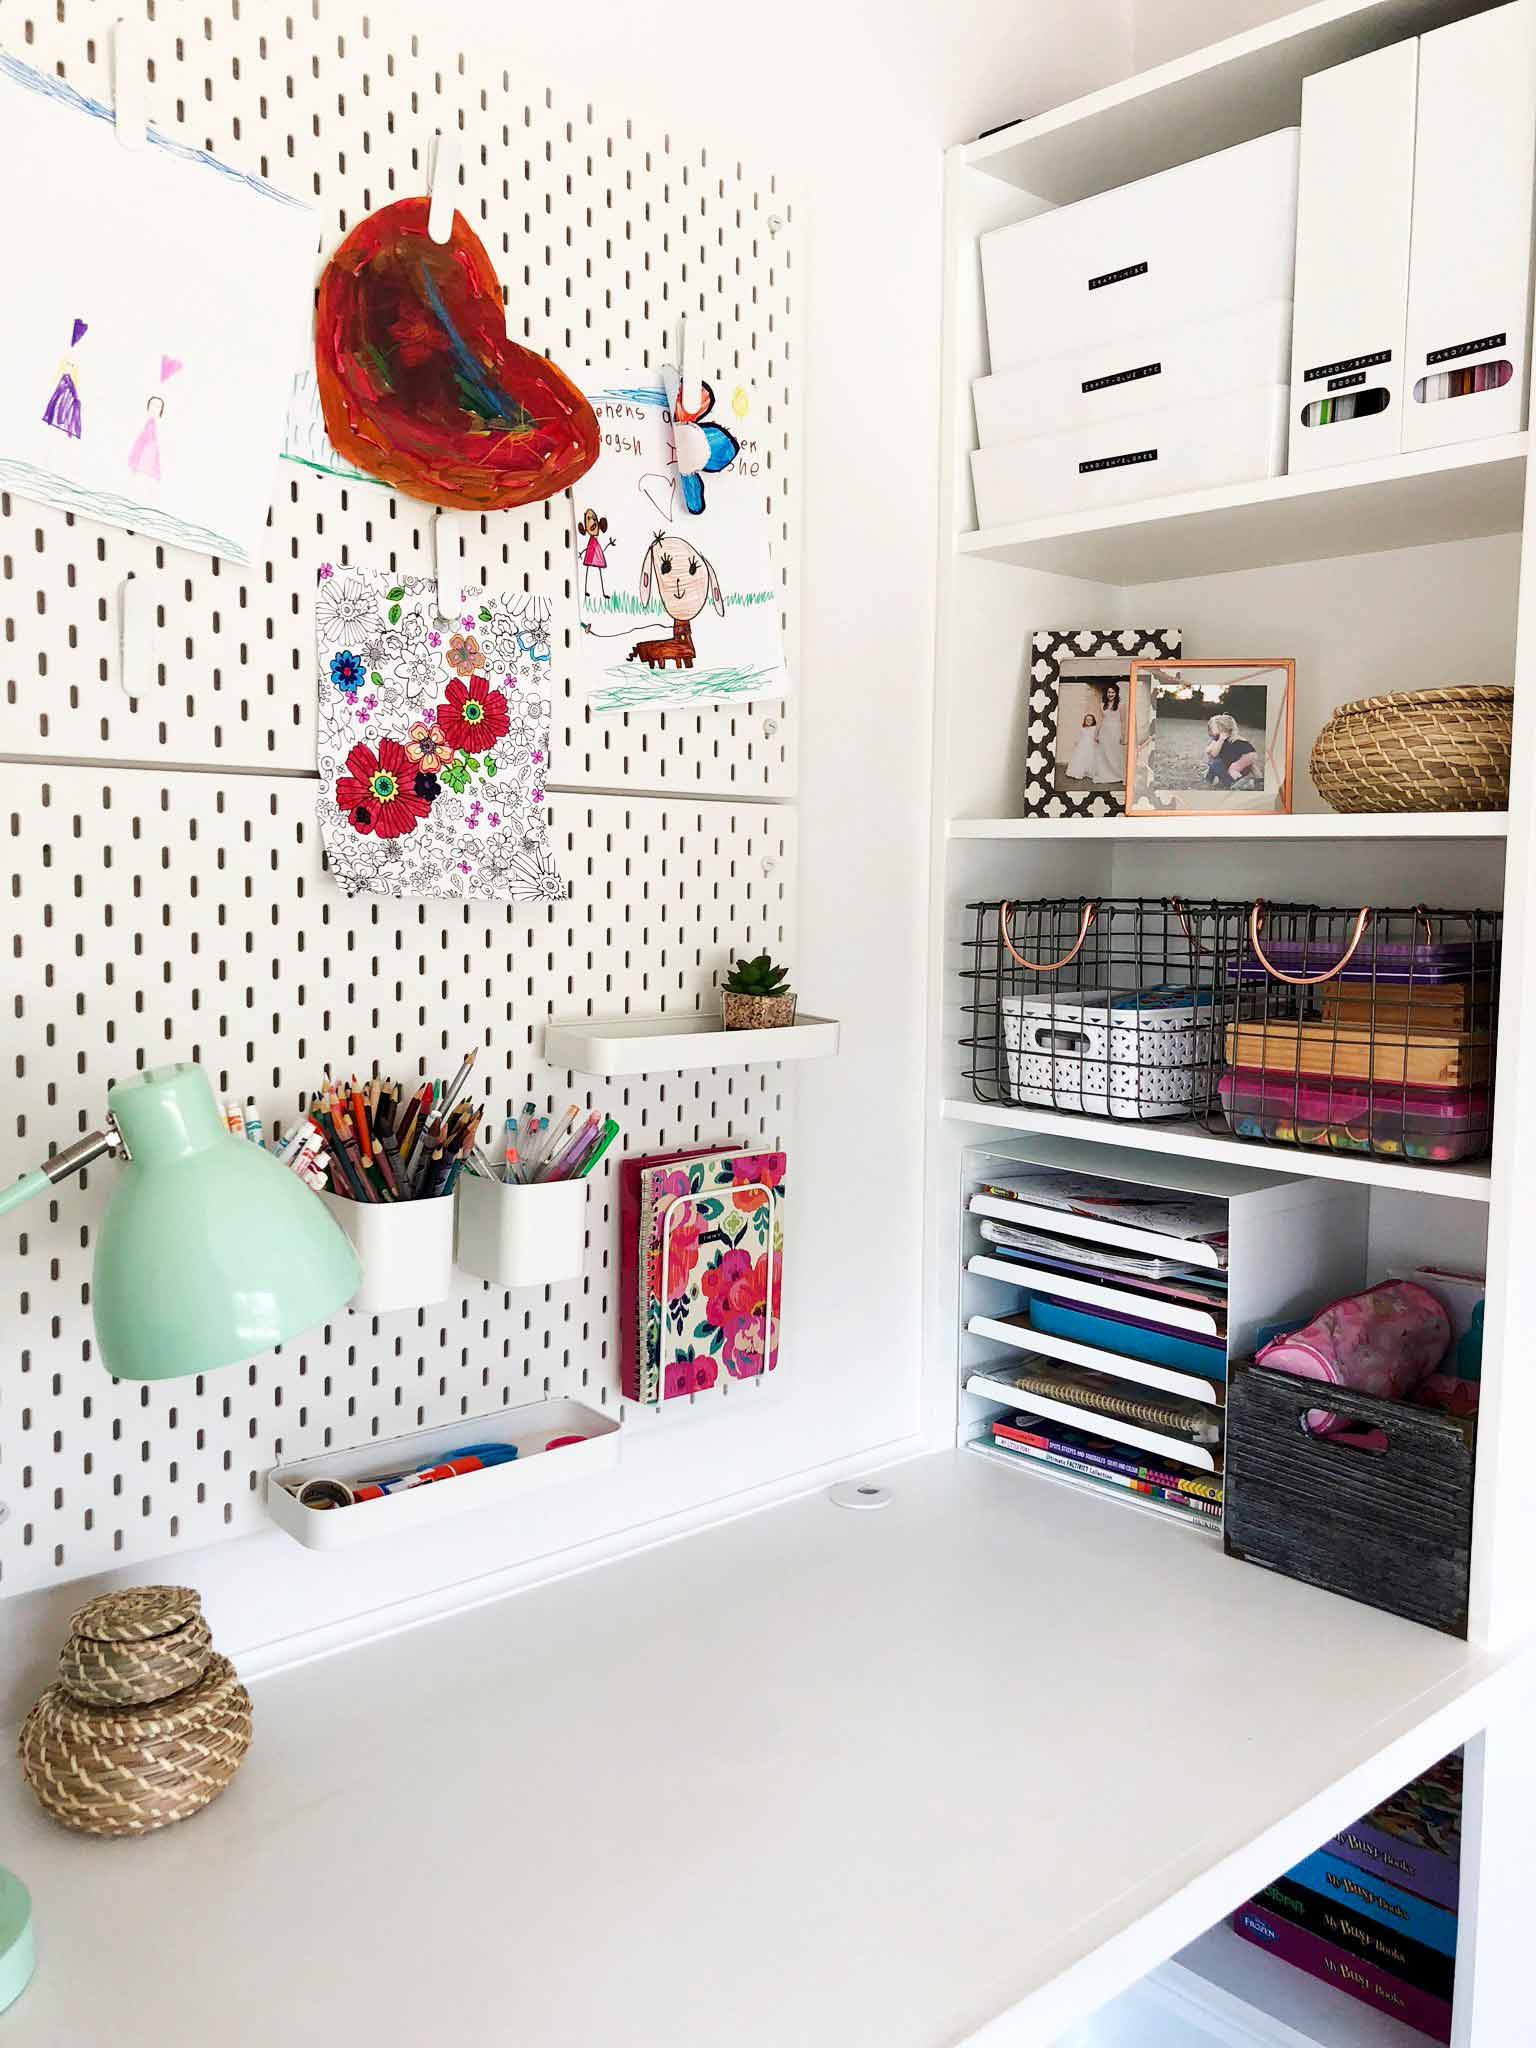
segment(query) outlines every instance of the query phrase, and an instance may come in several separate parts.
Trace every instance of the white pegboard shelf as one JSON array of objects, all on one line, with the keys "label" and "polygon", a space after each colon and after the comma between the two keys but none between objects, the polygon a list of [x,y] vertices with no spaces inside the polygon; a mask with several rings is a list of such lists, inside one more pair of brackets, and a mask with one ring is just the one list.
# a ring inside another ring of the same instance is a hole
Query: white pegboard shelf
[{"label": "white pegboard shelf", "polygon": [[[551,1486],[593,1477],[616,1466],[621,1453],[619,1420],[572,1399],[555,1399],[521,1406],[292,1463],[272,1471],[266,1478],[266,1507],[273,1521],[298,1543],[313,1550],[334,1550],[426,1527],[484,1507],[511,1506]],[[406,1471],[472,1442],[516,1443],[519,1456],[508,1462],[343,1508],[324,1510],[302,1505],[290,1489],[320,1476],[352,1483],[385,1472]],[[550,1438],[581,1435],[584,1441],[548,1449]]]},{"label": "white pegboard shelf", "polygon": [[627,1017],[611,1019],[553,1020],[546,1026],[544,1056],[550,1066],[602,1077],[798,1061],[829,1056],[837,1052],[840,1028],[835,1020],[808,1015],[798,1016],[793,1025],[769,1030],[724,1030],[716,1013],[679,1017]]}]

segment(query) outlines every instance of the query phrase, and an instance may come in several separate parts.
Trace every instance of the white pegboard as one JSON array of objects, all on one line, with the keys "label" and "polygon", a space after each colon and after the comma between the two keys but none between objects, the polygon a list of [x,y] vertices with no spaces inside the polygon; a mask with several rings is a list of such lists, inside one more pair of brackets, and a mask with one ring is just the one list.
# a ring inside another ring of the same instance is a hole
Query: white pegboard
[{"label": "white pegboard", "polygon": [[[220,1092],[252,1093],[265,1120],[292,1117],[327,1060],[346,1072],[376,1056],[388,1074],[451,1073],[471,1043],[480,1048],[474,1087],[495,1110],[552,1095],[613,1111],[630,1152],[729,1138],[778,1145],[791,1137],[790,1077],[778,1066],[672,1074],[607,1084],[548,1070],[535,1053],[549,1011],[693,1010],[705,999],[728,942],[788,949],[795,880],[795,814],[791,807],[565,794],[551,804],[552,846],[574,890],[570,902],[536,907],[342,897],[322,874],[311,783],[300,778],[80,768],[13,768],[0,818],[13,886],[1,1047],[8,1083],[0,1181],[100,1122],[111,1080],[176,1057],[198,1059]],[[578,1285],[511,1294],[465,1277],[449,1303],[375,1319],[343,1313],[313,1341],[202,1377],[142,1386],[112,1380],[94,1359],[88,1288],[94,1239],[116,1169],[108,1163],[0,1222],[0,1497],[13,1511],[0,1530],[0,1595],[262,1526],[261,1475],[275,1463],[555,1394],[618,1410],[616,1196],[612,1165],[594,1179],[585,1277]],[[656,1417],[623,1404],[630,1424],[657,1427]]]},{"label": "white pegboard", "polygon": [[[153,124],[313,202],[324,252],[377,205],[424,189],[434,131],[459,122],[466,138],[459,205],[490,252],[508,296],[508,332],[574,373],[659,367],[678,313],[688,313],[694,360],[754,385],[756,436],[743,453],[759,466],[792,667],[796,650],[797,508],[790,480],[799,386],[794,215],[774,181],[671,136],[529,87],[528,79],[459,58],[434,62],[414,35],[397,45],[349,9],[319,0],[307,11],[151,0],[149,113]],[[269,557],[244,568],[190,556],[0,493],[0,626],[5,692],[0,753],[307,770],[314,762],[311,602],[322,559],[424,575],[433,571],[431,508],[367,483],[352,484],[281,461],[274,449]],[[560,671],[554,703],[554,751],[561,784],[786,798],[794,793],[793,701],[595,720]],[[568,501],[565,496],[522,512],[452,518],[447,563],[488,589],[571,584]],[[110,22],[121,9],[81,0],[0,0],[0,46],[110,104]],[[131,701],[118,686],[115,592],[130,569],[154,581],[156,685]]]},{"label": "white pegboard", "polygon": [[[426,574],[433,566],[430,507],[275,460],[268,557],[245,569],[193,557],[0,494],[0,835],[12,859],[0,1043],[8,1085],[0,1116],[0,1181],[100,1122],[111,1079],[170,1058],[199,1058],[218,1088],[251,1093],[267,1118],[291,1116],[325,1064],[443,1073],[478,1044],[477,1087],[493,1107],[552,1097],[612,1109],[631,1153],[715,1138],[792,1145],[792,1074],[775,1067],[664,1075],[608,1086],[548,1071],[534,1053],[548,1015],[699,1008],[732,947],[794,951],[794,709],[775,703],[596,721],[566,693],[556,651],[550,828],[571,900],[541,907],[343,898],[322,874],[315,817],[313,592],[322,559]],[[509,295],[509,331],[572,369],[657,367],[677,311],[688,312],[699,354],[753,382],[765,426],[759,458],[794,667],[797,532],[789,453],[796,445],[794,217],[773,179],[513,78],[376,32],[361,14],[318,0],[306,10],[148,0],[153,123],[313,201],[326,248],[370,209],[423,187],[434,130],[459,121],[466,137],[461,206],[492,254]],[[341,1316],[310,1342],[207,1377],[141,1387],[113,1382],[91,1356],[90,1266],[110,1165],[5,1218],[0,1238],[0,1596],[265,1526],[261,1476],[276,1462],[558,1393],[617,1408],[616,1203],[612,1164],[594,1184],[583,1282],[514,1296],[470,1280],[450,1303],[382,1319]],[[569,585],[568,508],[562,499],[525,513],[451,520],[447,565],[489,587]],[[84,0],[0,0],[0,46],[110,101],[110,8]],[[134,702],[118,686],[113,605],[129,569],[154,582],[158,678]],[[753,1382],[713,1396],[754,1403],[769,1391]]]}]

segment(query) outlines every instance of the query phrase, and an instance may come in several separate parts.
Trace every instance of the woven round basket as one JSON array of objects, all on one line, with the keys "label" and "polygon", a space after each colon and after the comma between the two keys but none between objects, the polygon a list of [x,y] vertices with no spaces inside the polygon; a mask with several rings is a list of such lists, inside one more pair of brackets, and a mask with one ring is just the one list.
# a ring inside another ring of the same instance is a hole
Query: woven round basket
[{"label": "woven round basket", "polygon": [[1466,685],[1383,695],[1340,705],[1321,732],[1311,755],[1311,776],[1324,799],[1339,813],[1498,810],[1508,803],[1514,690],[1502,685]]},{"label": "woven round basket", "polygon": [[46,1690],[24,1722],[18,1744],[23,1771],[44,1809],[64,1826],[98,1836],[140,1835],[192,1815],[213,1800],[230,1783],[250,1744],[252,1703],[229,1661],[215,1652],[200,1682],[154,1707],[114,1708],[81,1703],[57,1683]]},{"label": "woven round basket", "polygon": [[108,1594],[88,1604],[72,1617],[71,1634],[59,1656],[60,1682],[79,1700],[108,1707],[162,1701],[198,1682],[212,1657],[211,1636],[195,1589],[151,1585]]}]

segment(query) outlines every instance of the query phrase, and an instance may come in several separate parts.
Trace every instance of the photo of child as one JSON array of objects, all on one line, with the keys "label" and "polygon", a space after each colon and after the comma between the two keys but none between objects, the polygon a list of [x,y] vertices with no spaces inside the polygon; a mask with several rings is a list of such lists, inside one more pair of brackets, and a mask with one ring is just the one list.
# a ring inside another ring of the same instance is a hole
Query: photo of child
[{"label": "photo of child", "polygon": [[1156,718],[1152,769],[1158,787],[1164,791],[1207,790],[1262,792],[1265,787],[1265,731],[1267,700],[1264,685],[1208,683],[1191,690],[1188,684],[1157,680],[1152,687]]},{"label": "photo of child", "polygon": [[1061,795],[1111,788],[1122,791],[1125,780],[1125,729],[1123,711],[1123,681],[1111,675],[1089,679],[1062,679],[1058,701],[1056,755],[1053,788]]}]

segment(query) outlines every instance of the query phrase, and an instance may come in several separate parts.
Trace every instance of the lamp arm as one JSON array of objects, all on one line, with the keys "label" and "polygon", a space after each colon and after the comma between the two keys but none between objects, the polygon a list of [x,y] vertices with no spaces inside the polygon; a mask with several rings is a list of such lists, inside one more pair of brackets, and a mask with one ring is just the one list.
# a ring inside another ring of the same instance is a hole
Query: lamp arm
[{"label": "lamp arm", "polygon": [[0,1188],[0,1215],[52,1187],[73,1174],[82,1171],[101,1157],[118,1152],[123,1144],[115,1127],[89,1133],[57,1153],[41,1167],[23,1176],[8,1187]]}]

